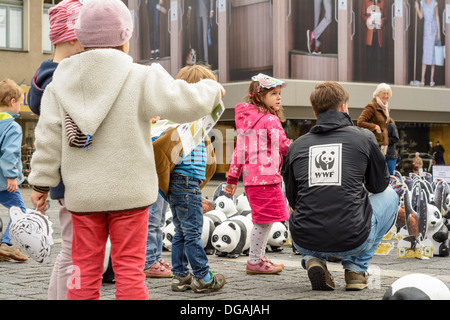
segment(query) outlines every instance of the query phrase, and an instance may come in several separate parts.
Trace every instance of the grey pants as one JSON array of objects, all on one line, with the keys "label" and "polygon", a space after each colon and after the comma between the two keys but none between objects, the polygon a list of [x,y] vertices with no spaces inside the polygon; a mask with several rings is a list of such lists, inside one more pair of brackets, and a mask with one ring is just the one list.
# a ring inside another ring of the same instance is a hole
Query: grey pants
[{"label": "grey pants", "polygon": [[[318,47],[322,44],[319,40],[321,35],[326,29],[332,21],[332,0],[314,0],[314,7],[315,21],[313,33],[315,38],[315,42]],[[323,2],[325,10],[325,14],[322,20],[320,20],[321,12],[321,6]]]}]

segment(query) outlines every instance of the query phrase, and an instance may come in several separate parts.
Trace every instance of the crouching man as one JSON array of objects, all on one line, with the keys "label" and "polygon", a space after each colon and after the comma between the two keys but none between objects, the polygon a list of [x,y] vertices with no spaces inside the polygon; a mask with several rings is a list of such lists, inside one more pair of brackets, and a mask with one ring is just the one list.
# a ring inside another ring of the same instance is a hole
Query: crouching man
[{"label": "crouching man", "polygon": [[287,198],[291,207],[294,211],[290,217],[290,229],[295,246],[302,255],[302,265],[307,271],[313,290],[333,290],[335,285],[326,265],[327,257],[340,257],[345,271],[346,290],[362,290],[368,286],[368,278],[367,269],[381,239],[389,230],[395,221],[399,200],[397,194],[389,185],[389,175],[384,157],[379,148],[374,136],[370,131],[354,126],[348,113],[349,95],[343,87],[334,81],[317,84],[310,97],[317,123],[308,134],[304,135],[291,145],[286,158],[286,167],[284,177]]}]

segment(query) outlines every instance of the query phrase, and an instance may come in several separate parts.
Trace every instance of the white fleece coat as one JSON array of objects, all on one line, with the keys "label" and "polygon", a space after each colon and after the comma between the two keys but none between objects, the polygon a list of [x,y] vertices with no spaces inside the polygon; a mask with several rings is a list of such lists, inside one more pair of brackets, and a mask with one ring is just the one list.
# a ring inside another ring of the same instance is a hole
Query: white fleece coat
[{"label": "white fleece coat", "polygon": [[[65,202],[69,211],[77,213],[86,213],[120,211],[146,207],[157,201],[158,183],[151,137],[151,118],[157,116],[181,123],[197,120],[209,113],[220,103],[221,91],[218,83],[211,80],[204,80],[196,84],[190,84],[181,80],[174,80],[160,65],[144,66],[133,63],[131,57],[120,51],[112,49],[99,49],[78,54],[64,60],[58,67],[51,83],[46,89],[43,97],[40,118],[35,131],[36,139],[35,143],[36,149],[31,162],[31,172],[28,178],[30,185],[54,187],[58,185],[61,175],[65,186]],[[93,144],[89,150],[69,147],[63,121],[67,112],[85,135],[92,135]]]}]

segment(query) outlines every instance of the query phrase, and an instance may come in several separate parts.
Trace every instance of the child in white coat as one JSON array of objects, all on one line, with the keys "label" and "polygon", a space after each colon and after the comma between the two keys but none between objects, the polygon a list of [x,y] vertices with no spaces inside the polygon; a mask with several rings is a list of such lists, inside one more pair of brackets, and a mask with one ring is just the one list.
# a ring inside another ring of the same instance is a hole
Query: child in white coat
[{"label": "child in white coat", "polygon": [[[121,0],[91,0],[83,6],[74,31],[85,52],[73,56],[60,63],[54,75],[53,82],[46,88],[42,102],[40,119],[36,129],[36,150],[32,159],[29,181],[34,187],[32,201],[34,205],[44,203],[47,196],[43,187],[56,186],[59,182],[61,173],[66,189],[65,194],[66,207],[72,213],[73,229],[73,245],[72,256],[74,267],[68,292],[67,299],[98,299],[102,276],[105,245],[109,234],[111,242],[111,255],[116,282],[116,299],[148,299],[148,291],[145,282],[144,268],[148,217],[148,207],[157,200],[158,187],[152,143],[150,137],[152,118],[157,115],[179,123],[198,119],[209,113],[218,105],[223,94],[223,86],[212,80],[205,80],[195,84],[173,79],[160,65],[146,66],[135,64],[127,53],[133,30],[132,18],[129,10]],[[73,129],[77,139],[73,147],[69,145],[66,134]]]}]

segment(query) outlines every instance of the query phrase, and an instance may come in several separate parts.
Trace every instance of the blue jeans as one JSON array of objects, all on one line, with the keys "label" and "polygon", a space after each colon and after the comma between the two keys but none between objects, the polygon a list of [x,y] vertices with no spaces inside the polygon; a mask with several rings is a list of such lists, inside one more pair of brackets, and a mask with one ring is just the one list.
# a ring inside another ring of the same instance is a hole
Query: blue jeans
[{"label": "blue jeans", "polygon": [[[5,207],[8,209],[14,206],[20,207],[22,211],[22,212],[26,212],[26,207],[25,205],[19,189],[18,189],[16,193],[11,193],[5,190],[6,191],[0,191],[0,203]],[[9,228],[11,223],[11,220],[10,220],[1,240],[1,243],[5,243],[12,246],[9,232]]]},{"label": "blue jeans", "polygon": [[157,261],[161,260],[162,248],[162,228],[164,224],[165,220],[165,214],[167,210],[168,204],[162,196],[158,192],[158,197],[156,201],[153,205],[149,207],[148,228],[147,244],[146,249],[146,261],[144,269],[151,267]]},{"label": "blue jeans", "polygon": [[353,250],[342,252],[320,252],[304,249],[293,243],[298,251],[303,255],[302,260],[302,267],[306,270],[306,262],[312,258],[317,258],[321,260],[325,263],[328,257],[335,257],[342,258],[342,264],[344,269],[358,273],[366,272],[369,267],[369,262],[373,257],[383,236],[387,233],[393,224],[398,210],[399,199],[397,193],[389,186],[384,192],[368,196],[373,209],[371,231],[366,241],[361,245]]},{"label": "blue jeans", "polygon": [[396,168],[397,159],[393,159],[391,160],[386,160],[387,165],[390,175],[393,175],[394,174],[395,166]]},{"label": "blue jeans", "polygon": [[203,242],[201,238],[203,223],[203,215],[200,186],[202,180],[172,173],[169,188],[168,198],[172,212],[175,230],[175,234],[172,243],[172,271],[174,276],[183,277],[189,275],[188,263],[191,265],[192,272],[197,279],[202,279],[208,274],[209,268],[207,264],[208,260],[203,246]]}]

